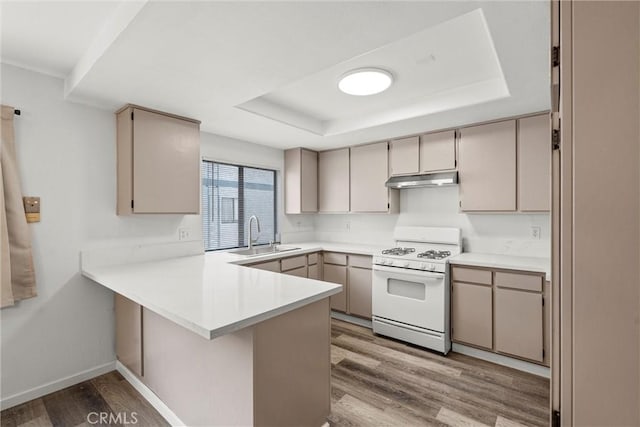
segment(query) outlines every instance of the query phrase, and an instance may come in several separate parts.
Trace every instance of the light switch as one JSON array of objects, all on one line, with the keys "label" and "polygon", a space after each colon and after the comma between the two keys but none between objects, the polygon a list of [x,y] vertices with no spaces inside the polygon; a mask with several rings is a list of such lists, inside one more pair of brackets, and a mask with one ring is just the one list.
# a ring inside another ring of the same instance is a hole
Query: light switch
[{"label": "light switch", "polygon": [[23,197],[23,201],[26,218],[28,223],[40,222],[40,197]]}]

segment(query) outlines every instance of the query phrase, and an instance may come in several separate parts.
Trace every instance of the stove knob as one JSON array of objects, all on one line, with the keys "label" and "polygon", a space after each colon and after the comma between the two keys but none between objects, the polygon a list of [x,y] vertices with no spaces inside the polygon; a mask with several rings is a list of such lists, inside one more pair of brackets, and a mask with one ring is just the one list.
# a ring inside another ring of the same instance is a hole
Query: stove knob
[{"label": "stove knob", "polygon": [[408,262],[404,262],[403,265],[403,267],[408,268],[410,265],[410,263]]},{"label": "stove knob", "polygon": [[428,268],[430,271],[434,271],[435,269],[435,265],[433,264],[429,264]]},{"label": "stove knob", "polygon": [[427,264],[423,263],[420,264],[420,269],[425,270],[427,269]]}]

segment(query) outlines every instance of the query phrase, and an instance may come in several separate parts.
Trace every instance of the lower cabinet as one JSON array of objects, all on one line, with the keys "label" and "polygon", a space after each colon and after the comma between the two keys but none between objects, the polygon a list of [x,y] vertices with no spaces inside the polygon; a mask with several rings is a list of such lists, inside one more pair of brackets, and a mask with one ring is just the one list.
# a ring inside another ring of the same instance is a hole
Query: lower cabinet
[{"label": "lower cabinet", "polygon": [[493,343],[492,294],[492,287],[479,284],[470,284],[459,282],[452,282],[451,307],[452,340],[490,349]]},{"label": "lower cabinet", "polygon": [[545,297],[548,293],[549,285],[541,274],[516,271],[452,266],[451,303],[451,332],[453,341],[464,344],[546,365],[548,366],[549,352],[544,349],[549,346],[550,325],[549,310],[544,305]]},{"label": "lower cabinet", "polygon": [[348,272],[348,287],[349,313],[353,315],[370,319],[372,315],[372,270],[363,268],[353,267],[349,267]]},{"label": "lower cabinet", "polygon": [[331,305],[332,310],[347,312],[347,269],[346,265],[341,265],[327,264],[325,261],[323,268],[323,280],[329,282],[341,284],[343,287],[343,291],[330,297]]},{"label": "lower cabinet", "polygon": [[313,265],[309,265],[308,268],[308,278],[317,280],[321,280],[321,272],[319,264],[315,264]]},{"label": "lower cabinet", "polygon": [[542,294],[497,287],[495,291],[495,350],[499,352],[518,356],[539,362],[543,362],[543,317]]},{"label": "lower cabinet", "polygon": [[276,272],[280,272],[281,271],[280,266],[280,260],[276,260],[274,261],[270,261],[258,263],[250,265],[250,267],[268,271]]}]

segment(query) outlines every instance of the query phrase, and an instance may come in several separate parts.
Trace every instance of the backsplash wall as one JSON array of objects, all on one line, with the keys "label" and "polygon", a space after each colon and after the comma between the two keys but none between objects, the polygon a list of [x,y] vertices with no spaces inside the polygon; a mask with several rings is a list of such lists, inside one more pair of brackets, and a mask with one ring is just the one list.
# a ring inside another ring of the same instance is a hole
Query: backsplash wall
[{"label": "backsplash wall", "polygon": [[[406,189],[400,191],[401,200],[400,213],[392,215],[378,214],[319,214],[315,216],[315,231],[317,240],[365,243],[387,245],[393,242],[393,230],[396,225],[458,227],[462,231],[464,251],[468,251],[542,257],[550,257],[550,217],[548,213],[519,214],[467,214],[458,212],[458,186],[447,187]],[[540,239],[531,239],[531,226],[540,227]]]}]

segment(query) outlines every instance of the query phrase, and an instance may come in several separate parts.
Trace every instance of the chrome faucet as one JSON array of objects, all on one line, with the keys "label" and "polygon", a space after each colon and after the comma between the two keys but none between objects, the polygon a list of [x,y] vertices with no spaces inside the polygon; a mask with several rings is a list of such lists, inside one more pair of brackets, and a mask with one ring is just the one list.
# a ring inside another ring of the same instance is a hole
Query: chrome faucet
[{"label": "chrome faucet", "polygon": [[254,240],[252,237],[252,220],[254,220],[255,218],[257,229],[257,230],[258,235],[261,231],[260,222],[257,216],[253,215],[249,218],[248,223],[248,247],[250,250],[253,246],[253,244],[257,242],[258,238],[257,236]]}]

